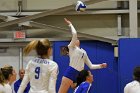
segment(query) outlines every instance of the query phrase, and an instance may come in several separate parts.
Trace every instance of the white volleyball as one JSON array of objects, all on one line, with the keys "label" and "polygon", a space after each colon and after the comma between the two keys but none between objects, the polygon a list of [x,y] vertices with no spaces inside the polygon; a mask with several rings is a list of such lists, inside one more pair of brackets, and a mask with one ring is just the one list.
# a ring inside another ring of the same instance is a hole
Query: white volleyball
[{"label": "white volleyball", "polygon": [[86,5],[81,1],[77,1],[76,8],[75,7],[76,11],[80,12],[84,12],[86,9]]}]

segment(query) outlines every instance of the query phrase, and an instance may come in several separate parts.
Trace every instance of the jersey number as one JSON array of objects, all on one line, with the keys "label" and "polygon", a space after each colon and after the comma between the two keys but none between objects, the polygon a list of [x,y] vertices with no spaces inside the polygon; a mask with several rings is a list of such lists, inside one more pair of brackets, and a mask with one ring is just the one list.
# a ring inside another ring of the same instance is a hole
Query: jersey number
[{"label": "jersey number", "polygon": [[39,79],[40,71],[40,67],[36,67],[35,70],[36,76],[35,74],[35,79]]}]

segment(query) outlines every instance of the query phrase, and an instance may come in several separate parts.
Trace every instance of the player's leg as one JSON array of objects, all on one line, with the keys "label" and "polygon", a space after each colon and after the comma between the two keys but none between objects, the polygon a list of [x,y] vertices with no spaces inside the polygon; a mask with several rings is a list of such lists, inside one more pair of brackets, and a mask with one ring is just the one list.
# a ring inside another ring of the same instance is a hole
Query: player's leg
[{"label": "player's leg", "polygon": [[64,76],[63,76],[60,87],[58,93],[67,93],[68,90],[73,83],[74,82],[70,79]]}]

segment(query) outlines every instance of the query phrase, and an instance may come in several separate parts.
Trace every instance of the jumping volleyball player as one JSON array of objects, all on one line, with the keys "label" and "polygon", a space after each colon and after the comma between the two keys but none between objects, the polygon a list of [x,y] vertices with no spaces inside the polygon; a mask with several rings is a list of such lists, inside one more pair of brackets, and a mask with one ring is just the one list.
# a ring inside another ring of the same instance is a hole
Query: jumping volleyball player
[{"label": "jumping volleyball player", "polygon": [[71,85],[72,86],[73,86],[73,82],[76,81],[76,78],[79,73],[79,71],[83,70],[84,68],[84,64],[85,64],[91,69],[97,69],[106,68],[107,66],[107,64],[105,63],[94,65],[96,64],[92,64],[88,57],[88,56],[85,50],[81,48],[80,47],[80,42],[77,37],[77,33],[71,22],[65,18],[64,19],[67,24],[68,24],[71,29],[72,34],[72,36],[73,34],[72,39],[69,45],[68,46],[69,52],[70,62],[69,66],[64,74],[64,76],[62,78],[61,87],[60,85],[59,92],[57,93],[67,93],[67,92]]},{"label": "jumping volleyball player", "polygon": [[50,59],[48,58],[51,56],[52,52],[50,41],[47,39],[43,39],[41,40],[35,40],[31,42],[25,47],[24,51],[25,55],[29,54],[30,51],[34,49],[35,50],[36,50],[38,56],[29,61],[29,63],[28,63],[26,68],[24,77],[22,82],[18,91],[18,93],[23,93],[23,92],[27,85],[30,80],[30,87],[31,85],[29,92],[30,93],[56,93],[56,81],[58,73],[58,67],[57,63],[53,61]]}]

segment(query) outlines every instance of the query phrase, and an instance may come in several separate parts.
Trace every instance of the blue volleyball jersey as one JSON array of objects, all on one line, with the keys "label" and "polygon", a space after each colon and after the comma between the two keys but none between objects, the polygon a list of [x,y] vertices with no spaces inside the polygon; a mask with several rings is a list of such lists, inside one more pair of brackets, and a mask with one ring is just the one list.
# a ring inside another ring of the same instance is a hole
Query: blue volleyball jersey
[{"label": "blue volleyball jersey", "polygon": [[87,82],[83,82],[75,89],[74,93],[89,93],[90,92],[91,84]]}]

